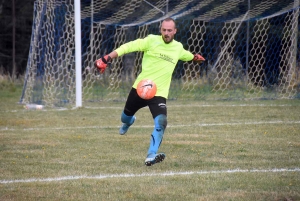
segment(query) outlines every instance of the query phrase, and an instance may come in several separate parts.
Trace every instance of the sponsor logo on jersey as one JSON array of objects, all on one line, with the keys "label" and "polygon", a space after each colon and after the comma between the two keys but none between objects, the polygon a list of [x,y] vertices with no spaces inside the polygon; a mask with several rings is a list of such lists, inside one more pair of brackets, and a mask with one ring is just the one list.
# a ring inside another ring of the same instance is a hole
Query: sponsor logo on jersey
[{"label": "sponsor logo on jersey", "polygon": [[172,61],[174,60],[170,57],[166,55],[160,53],[159,56],[160,58],[164,60],[174,64],[175,62]]}]

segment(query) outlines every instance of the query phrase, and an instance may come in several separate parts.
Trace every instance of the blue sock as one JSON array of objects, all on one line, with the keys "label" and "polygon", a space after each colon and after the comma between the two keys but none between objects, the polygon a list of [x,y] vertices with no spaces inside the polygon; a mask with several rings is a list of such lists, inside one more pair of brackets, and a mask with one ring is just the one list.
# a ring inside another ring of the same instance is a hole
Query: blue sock
[{"label": "blue sock", "polygon": [[152,133],[150,140],[150,146],[148,150],[148,156],[150,156],[156,154],[159,148],[162,141],[165,129],[167,125],[167,119],[166,115],[162,115],[162,114],[154,118],[154,121],[155,127]]},{"label": "blue sock", "polygon": [[134,116],[127,116],[124,112],[124,110],[121,115],[121,122],[126,124],[130,126],[131,125],[133,124],[134,120]]}]

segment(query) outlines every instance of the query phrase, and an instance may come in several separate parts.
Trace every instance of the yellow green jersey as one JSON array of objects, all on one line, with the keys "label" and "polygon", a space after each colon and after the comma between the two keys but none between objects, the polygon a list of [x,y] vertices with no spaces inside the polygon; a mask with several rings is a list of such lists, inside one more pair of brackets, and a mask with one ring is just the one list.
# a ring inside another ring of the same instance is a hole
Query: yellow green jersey
[{"label": "yellow green jersey", "polygon": [[115,50],[119,56],[132,52],[140,51],[144,52],[142,63],[142,70],[133,84],[133,88],[136,88],[139,82],[144,79],[149,79],[155,82],[157,86],[157,91],[156,96],[160,96],[168,99],[168,95],[173,72],[178,60],[186,61],[190,61],[193,59],[194,55],[190,52],[184,49],[182,44],[178,41],[174,40],[168,44],[164,42],[161,35],[149,35],[143,39],[137,39],[133,41],[124,44]]}]

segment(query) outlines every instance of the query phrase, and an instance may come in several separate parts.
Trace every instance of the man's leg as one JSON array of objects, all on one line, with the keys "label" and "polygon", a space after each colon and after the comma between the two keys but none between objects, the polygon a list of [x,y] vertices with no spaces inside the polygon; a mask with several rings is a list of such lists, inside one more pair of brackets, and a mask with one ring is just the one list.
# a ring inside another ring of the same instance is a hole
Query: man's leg
[{"label": "man's leg", "polygon": [[150,140],[150,145],[148,150],[147,157],[145,161],[145,165],[150,166],[156,163],[158,163],[164,160],[166,154],[162,153],[157,153],[161,144],[163,137],[167,124],[167,114],[166,99],[162,97],[154,97],[152,101],[151,99],[148,103],[149,108],[152,114],[154,121],[154,129],[151,135]]},{"label": "man's leg", "polygon": [[165,154],[161,153],[157,154],[158,151],[160,146],[163,139],[164,132],[167,125],[167,119],[166,115],[162,114],[161,114],[154,118],[155,129],[154,127],[150,140],[150,145],[148,150],[147,157],[145,161],[145,165],[150,166],[156,163],[158,163],[164,160],[165,156]]},{"label": "man's leg", "polygon": [[123,123],[120,128],[119,133],[120,135],[124,135],[128,130],[129,128],[134,122],[136,118],[135,116],[129,116],[124,113],[124,110],[121,115],[121,122]]},{"label": "man's leg", "polygon": [[155,154],[156,154],[159,148],[162,141],[165,129],[167,124],[167,120],[166,115],[161,114],[156,117],[155,116],[154,122],[155,126],[150,139],[150,146],[148,150],[148,155]]},{"label": "man's leg", "polygon": [[122,124],[119,131],[119,134],[123,135],[127,132],[129,128],[134,122],[136,118],[134,115],[139,109],[146,106],[147,105],[145,100],[141,99],[138,95],[136,91],[136,89],[132,88],[129,94],[123,111],[121,115],[121,120]]}]

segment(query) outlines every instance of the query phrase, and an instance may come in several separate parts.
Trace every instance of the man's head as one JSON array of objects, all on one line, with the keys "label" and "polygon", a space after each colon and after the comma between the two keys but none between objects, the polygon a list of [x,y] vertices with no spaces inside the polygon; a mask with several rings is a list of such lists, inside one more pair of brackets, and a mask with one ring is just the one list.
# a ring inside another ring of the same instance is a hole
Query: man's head
[{"label": "man's head", "polygon": [[162,35],[162,37],[165,43],[171,43],[174,38],[175,33],[176,35],[177,28],[176,30],[176,25],[175,21],[171,18],[167,18],[163,20],[161,26],[160,31]]}]

